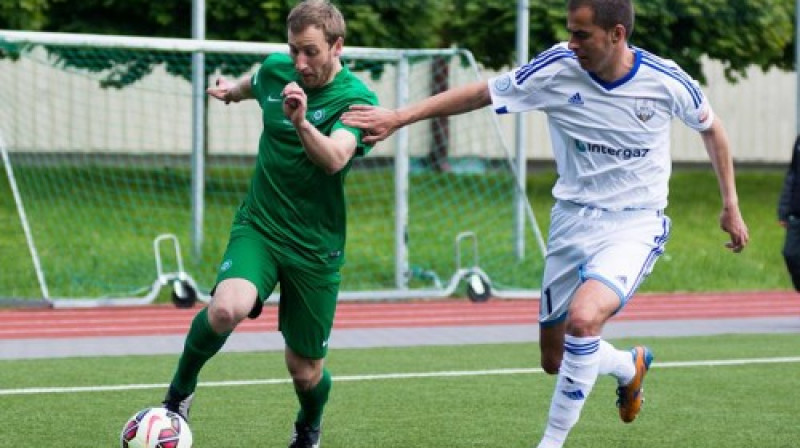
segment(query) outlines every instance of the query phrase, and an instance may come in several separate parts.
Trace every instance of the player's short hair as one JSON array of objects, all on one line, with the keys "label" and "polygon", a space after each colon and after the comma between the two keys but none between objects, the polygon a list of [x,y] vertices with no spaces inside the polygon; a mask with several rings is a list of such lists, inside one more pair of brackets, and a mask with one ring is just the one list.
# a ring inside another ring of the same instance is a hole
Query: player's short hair
[{"label": "player's short hair", "polygon": [[606,30],[610,30],[617,25],[622,25],[626,30],[626,39],[630,37],[633,31],[635,19],[635,14],[632,0],[568,0],[567,11],[573,11],[581,7],[587,6],[593,10],[594,14],[594,23]]},{"label": "player's short hair", "polygon": [[340,38],[344,38],[346,33],[346,26],[343,16],[336,6],[325,0],[304,0],[293,8],[287,16],[287,28],[294,33],[300,33],[310,26],[314,26],[321,29],[326,40],[331,46]]}]

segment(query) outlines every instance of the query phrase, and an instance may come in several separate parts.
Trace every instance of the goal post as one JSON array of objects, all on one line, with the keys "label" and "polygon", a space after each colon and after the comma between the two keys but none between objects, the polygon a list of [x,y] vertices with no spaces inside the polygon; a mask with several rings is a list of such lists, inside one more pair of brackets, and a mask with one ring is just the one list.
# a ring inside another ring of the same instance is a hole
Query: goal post
[{"label": "goal post", "polygon": [[[267,54],[288,51],[286,44],[256,43],[12,31],[0,30],[0,151],[5,169],[0,171],[0,220],[0,248],[6,266],[0,272],[0,298],[43,299],[60,307],[150,303],[173,280],[187,281],[206,301],[228,236],[232,216],[245,194],[254,163],[261,126],[258,105],[251,101],[227,107],[217,101],[196,101],[192,83],[192,54],[203,53],[205,62],[203,77],[207,83],[220,76],[236,77],[253,72]],[[347,180],[348,222],[347,262],[343,269],[341,300],[427,298],[461,295],[471,280],[483,279],[495,297],[538,297],[545,246],[532,207],[516,174],[514,159],[498,118],[488,110],[418,123],[398,130],[392,138],[378,144],[367,157],[356,160]],[[377,93],[382,106],[393,107],[425,98],[436,91],[482,78],[471,53],[460,49],[386,49],[346,47],[342,60]],[[200,139],[191,124],[199,103],[206,123]],[[524,230],[515,227],[515,207],[527,211]],[[536,242],[522,255],[516,249],[526,239]]]}]

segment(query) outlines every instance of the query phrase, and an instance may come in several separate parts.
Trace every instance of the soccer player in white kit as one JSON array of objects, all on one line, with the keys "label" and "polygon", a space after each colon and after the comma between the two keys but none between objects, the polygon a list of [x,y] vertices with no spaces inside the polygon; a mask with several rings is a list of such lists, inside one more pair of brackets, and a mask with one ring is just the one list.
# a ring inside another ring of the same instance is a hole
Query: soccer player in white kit
[{"label": "soccer player in white kit", "polygon": [[722,202],[720,226],[731,237],[726,247],[739,253],[749,241],[748,231],[739,209],[732,162],[726,132],[697,83],[675,64],[627,43],[635,23],[632,0],[569,0],[567,22],[570,40],[546,50],[525,65],[495,78],[455,88],[395,111],[367,106],[353,106],[342,117],[345,124],[369,130],[365,142],[383,140],[398,128],[423,119],[458,114],[489,105],[499,114],[540,110],[547,114],[558,178],[552,192],[556,201],[551,214],[539,317],[542,366],[548,374],[558,374],[547,424],[538,448],[562,447],[600,373],[616,377],[620,418],[627,423],[634,421],[642,404],[642,383],[654,356],[647,347],[638,346],[630,350],[618,350],[601,337],[604,324],[625,306],[661,255],[670,232],[670,221],[663,211],[667,205],[668,183],[671,171],[670,124],[674,116],[700,133],[718,179]]}]

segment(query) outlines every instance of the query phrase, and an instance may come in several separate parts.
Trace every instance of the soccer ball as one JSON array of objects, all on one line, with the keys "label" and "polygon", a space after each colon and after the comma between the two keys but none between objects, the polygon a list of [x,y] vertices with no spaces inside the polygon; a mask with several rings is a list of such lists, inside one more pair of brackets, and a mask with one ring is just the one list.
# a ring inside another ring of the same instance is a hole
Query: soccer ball
[{"label": "soccer ball", "polygon": [[191,431],[185,420],[178,414],[163,408],[156,407],[142,409],[134,415],[125,423],[120,436],[120,448],[191,448],[193,440]]}]

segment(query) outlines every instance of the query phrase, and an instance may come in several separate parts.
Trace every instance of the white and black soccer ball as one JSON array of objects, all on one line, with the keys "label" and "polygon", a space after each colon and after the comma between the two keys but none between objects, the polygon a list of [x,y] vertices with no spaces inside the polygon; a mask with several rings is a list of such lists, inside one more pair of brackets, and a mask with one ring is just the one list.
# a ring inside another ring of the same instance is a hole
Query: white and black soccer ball
[{"label": "white and black soccer ball", "polygon": [[125,423],[120,436],[120,448],[191,448],[193,441],[192,433],[186,421],[178,414],[161,407],[144,408],[135,414]]}]

